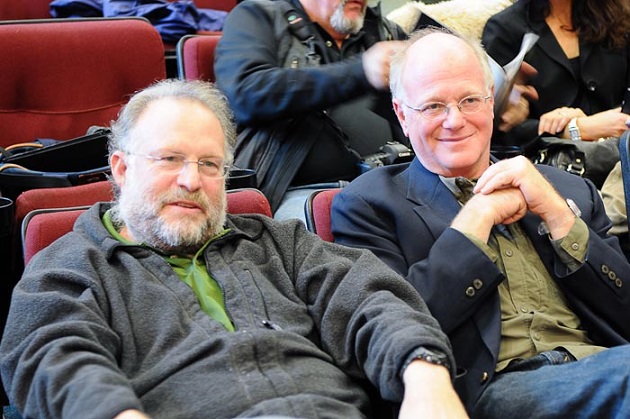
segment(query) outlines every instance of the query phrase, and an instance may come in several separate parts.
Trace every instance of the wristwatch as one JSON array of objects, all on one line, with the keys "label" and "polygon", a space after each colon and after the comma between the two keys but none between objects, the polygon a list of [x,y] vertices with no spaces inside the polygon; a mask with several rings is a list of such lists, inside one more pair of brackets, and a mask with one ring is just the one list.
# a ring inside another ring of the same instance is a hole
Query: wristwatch
[{"label": "wristwatch", "polygon": [[577,124],[577,117],[573,117],[569,122],[567,126],[571,140],[576,141],[580,141],[581,139],[581,133],[579,128]]},{"label": "wristwatch", "polygon": [[[577,205],[572,199],[568,198],[566,202],[568,206],[575,216],[578,219],[581,215],[581,211]],[[546,223],[544,221],[540,223],[538,227],[538,231],[539,235],[545,235],[550,233],[550,231]]]},{"label": "wristwatch", "polygon": [[450,363],[447,355],[439,351],[435,350],[431,350],[424,347],[419,347],[410,354],[407,358],[401,370],[401,375],[405,370],[413,361],[418,360],[422,360],[436,365],[445,366],[450,372]]}]

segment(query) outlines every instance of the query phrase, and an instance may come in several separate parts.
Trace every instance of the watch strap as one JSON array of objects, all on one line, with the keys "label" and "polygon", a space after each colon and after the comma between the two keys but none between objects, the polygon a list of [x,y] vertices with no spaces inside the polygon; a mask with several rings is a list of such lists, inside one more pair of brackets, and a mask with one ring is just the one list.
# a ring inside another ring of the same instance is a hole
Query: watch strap
[{"label": "watch strap", "polygon": [[401,375],[412,362],[416,360],[422,360],[436,365],[445,366],[450,372],[451,368],[448,356],[442,352],[438,350],[430,349],[423,347],[419,347],[410,354],[406,359],[401,370]]}]

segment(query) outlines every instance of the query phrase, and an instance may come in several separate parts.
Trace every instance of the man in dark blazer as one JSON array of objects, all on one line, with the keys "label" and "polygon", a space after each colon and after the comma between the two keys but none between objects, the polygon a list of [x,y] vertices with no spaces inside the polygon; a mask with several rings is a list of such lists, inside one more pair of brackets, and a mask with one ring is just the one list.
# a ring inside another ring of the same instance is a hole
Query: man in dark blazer
[{"label": "man in dark blazer", "polygon": [[536,167],[523,157],[497,161],[489,155],[493,118],[493,84],[485,53],[478,43],[436,30],[425,30],[413,36],[392,62],[391,81],[393,105],[405,134],[410,138],[417,157],[409,164],[382,167],[359,177],[337,195],[332,207],[332,227],[337,243],[368,248],[416,287],[451,340],[460,374],[454,385],[472,417],[628,417],[630,411],[630,285],[627,280],[630,269],[616,238],[607,234],[611,225],[597,191],[592,182],[548,166]]}]

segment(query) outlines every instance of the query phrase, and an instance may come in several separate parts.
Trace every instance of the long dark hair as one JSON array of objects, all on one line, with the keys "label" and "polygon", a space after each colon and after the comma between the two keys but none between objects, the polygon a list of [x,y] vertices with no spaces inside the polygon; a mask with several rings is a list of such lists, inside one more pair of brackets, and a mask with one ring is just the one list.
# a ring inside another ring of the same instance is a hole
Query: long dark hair
[{"label": "long dark hair", "polygon": [[[622,48],[630,43],[630,2],[626,0],[572,0],[572,15],[573,29],[586,41],[592,43],[603,43],[612,48]],[[529,2],[530,19],[537,21],[544,20],[550,13],[549,0],[518,0]]]}]

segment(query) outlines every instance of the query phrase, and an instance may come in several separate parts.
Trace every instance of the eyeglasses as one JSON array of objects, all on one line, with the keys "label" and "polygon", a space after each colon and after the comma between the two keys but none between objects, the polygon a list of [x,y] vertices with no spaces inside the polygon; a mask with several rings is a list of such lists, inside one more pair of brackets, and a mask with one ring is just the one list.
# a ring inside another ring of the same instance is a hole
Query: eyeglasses
[{"label": "eyeglasses", "polygon": [[[442,117],[446,117],[452,105],[441,102],[428,102],[423,104],[418,107],[412,107],[404,103],[402,104],[412,110],[416,111],[426,120],[435,120]],[[474,95],[470,95],[460,100],[456,105],[460,112],[464,114],[473,114],[478,112],[482,109],[486,102],[492,96]]]},{"label": "eyeglasses", "polygon": [[172,154],[160,156],[153,156],[145,154],[133,153],[128,152],[125,154],[143,157],[152,161],[154,166],[164,172],[173,173],[179,173],[189,164],[195,164],[198,166],[200,174],[207,178],[211,179],[224,178],[230,168],[222,162],[224,160],[217,158],[204,158],[197,161],[191,160],[186,160],[184,156],[175,154]]}]

